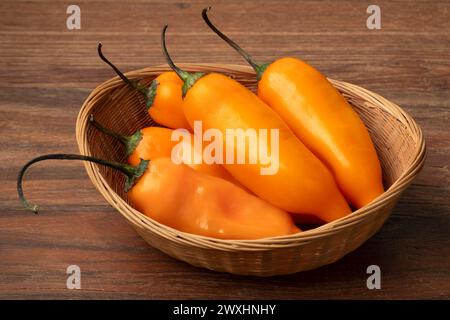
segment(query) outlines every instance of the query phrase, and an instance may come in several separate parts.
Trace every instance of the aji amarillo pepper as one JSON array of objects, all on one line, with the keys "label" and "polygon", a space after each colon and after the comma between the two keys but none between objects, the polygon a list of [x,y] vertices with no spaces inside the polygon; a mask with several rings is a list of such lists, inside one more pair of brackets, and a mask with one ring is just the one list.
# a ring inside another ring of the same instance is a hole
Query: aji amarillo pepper
[{"label": "aji amarillo pepper", "polygon": [[87,156],[67,154],[51,154],[38,157],[28,162],[19,173],[17,187],[20,201],[26,209],[38,213],[38,207],[29,203],[25,198],[22,187],[23,176],[28,167],[37,162],[50,159],[69,160],[82,160],[108,166],[122,172],[127,178],[125,186],[128,198],[133,207],[151,218],[163,224],[184,232],[223,239],[256,239],[293,234],[300,231],[293,222],[289,214],[248,193],[242,189],[225,180],[198,172],[183,164],[179,165],[174,164],[169,157],[154,158],[151,162],[147,160],[141,160],[137,167]]},{"label": "aji amarillo pepper", "polygon": [[[233,177],[254,193],[270,203],[284,210],[292,213],[312,215],[326,222],[340,218],[351,212],[350,208],[339,190],[331,173],[319,159],[303,145],[276,113],[253,93],[238,82],[222,74],[216,73],[201,74],[197,73],[192,74],[182,70],[174,64],[167,51],[165,41],[166,25],[162,32],[162,42],[163,52],[169,65],[184,82],[182,107],[189,124],[193,127],[194,121],[201,120],[203,128],[219,130],[225,137],[227,129],[236,128],[258,130],[278,130],[279,138],[279,169],[277,173],[272,175],[262,175],[260,170],[266,166],[260,159],[254,164],[247,163],[243,164],[223,164]],[[263,149],[270,150],[271,146],[268,141],[261,138],[259,142]],[[250,150],[247,143],[245,152],[247,156]],[[234,149],[239,152],[237,144],[233,144]],[[227,150],[225,141],[222,149]]]},{"label": "aji amarillo pepper", "polygon": [[152,81],[149,87],[143,85],[136,81],[131,80],[124,75],[119,69],[104,56],[102,52],[102,44],[98,43],[98,53],[101,59],[110,66],[123,81],[133,89],[142,94],[145,99],[146,105],[148,109],[148,113],[153,120],[159,124],[173,129],[182,128],[189,129],[189,125],[180,107],[182,100],[181,92],[183,83],[175,72],[165,72],[161,74]]},{"label": "aji amarillo pepper", "polygon": [[377,154],[367,129],[362,121],[346,100],[324,75],[314,68],[303,61],[290,57],[281,58],[269,64],[258,64],[246,52],[214,26],[208,18],[207,13],[210,8],[205,8],[202,13],[203,19],[213,31],[245,58],[255,71],[258,79],[258,96],[274,110],[288,125],[299,139],[320,159],[331,169],[341,190],[346,198],[354,207],[359,208],[369,203],[384,192],[381,168]]},{"label": "aji amarillo pepper", "polygon": [[[161,157],[171,157],[172,153],[178,142],[171,139],[174,130],[160,127],[147,127],[136,131],[133,135],[129,136],[122,135],[104,127],[94,120],[91,114],[90,123],[100,131],[117,139],[125,146],[127,161],[129,164],[134,166],[138,165],[141,159],[148,160]],[[195,150],[193,137],[191,140],[191,157],[186,156],[182,158],[184,163],[197,171],[227,180],[235,184],[240,185],[240,183],[233,178],[222,166],[218,164],[194,163],[193,159]],[[185,133],[190,135],[190,133]]]}]

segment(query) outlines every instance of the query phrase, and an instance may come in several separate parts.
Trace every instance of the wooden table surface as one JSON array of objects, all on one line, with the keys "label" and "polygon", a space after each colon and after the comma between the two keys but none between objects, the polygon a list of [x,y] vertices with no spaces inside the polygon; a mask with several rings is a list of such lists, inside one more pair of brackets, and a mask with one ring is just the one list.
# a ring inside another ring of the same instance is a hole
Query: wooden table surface
[{"label": "wooden table surface", "polygon": [[[395,299],[412,298],[450,298],[450,196],[449,191],[450,129],[449,115],[450,87],[450,4],[447,0],[427,1],[241,1],[75,1],[81,7],[81,30],[66,30],[68,1],[2,1],[0,5],[0,264],[0,298],[120,298],[155,298],[238,299],[269,298],[300,299],[369,298]],[[393,214],[381,230],[361,247],[336,263],[313,271],[264,279],[236,276],[199,269],[173,259],[147,245],[115,210],[110,207],[94,188],[80,163],[44,163],[30,170],[25,187],[28,196],[43,207],[39,216],[21,210],[15,190],[17,172],[26,161],[39,154],[61,152],[78,152],[74,133],[77,111],[94,86],[113,76],[112,71],[97,58],[96,45],[101,41],[108,56],[126,71],[164,63],[159,44],[160,30],[165,23],[169,23],[168,44],[175,60],[179,62],[208,62],[245,64],[241,58],[209,31],[200,18],[201,8],[214,5],[211,17],[222,29],[240,43],[261,62],[285,55],[300,56],[330,77],[354,83],[374,91],[404,107],[422,127],[428,147],[428,157],[423,171],[401,198]],[[81,290],[67,290],[66,285],[66,267],[73,264],[81,268]],[[381,7],[381,30],[367,30],[367,6],[373,2]],[[368,291],[366,267],[373,264],[380,265],[382,289]]]}]

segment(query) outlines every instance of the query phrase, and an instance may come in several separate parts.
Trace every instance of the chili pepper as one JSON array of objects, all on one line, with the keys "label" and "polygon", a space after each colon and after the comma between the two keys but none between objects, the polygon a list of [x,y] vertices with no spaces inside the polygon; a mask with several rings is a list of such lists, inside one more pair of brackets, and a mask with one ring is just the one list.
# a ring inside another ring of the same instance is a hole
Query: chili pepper
[{"label": "chili pepper", "polygon": [[346,100],[332,84],[317,70],[303,61],[290,57],[281,58],[269,64],[259,64],[254,61],[251,56],[242,49],[213,25],[208,18],[207,13],[210,8],[205,8],[202,13],[203,19],[214,32],[246,59],[256,72],[258,83],[258,96],[279,114],[301,141],[319,158],[331,169],[343,194],[354,207],[359,208],[369,203],[384,192],[381,167],[375,148],[367,129],[362,121]]},{"label": "chili pepper", "polygon": [[[141,159],[148,160],[160,157],[171,157],[174,150],[179,142],[171,140],[174,130],[160,127],[147,127],[136,131],[133,135],[129,136],[122,135],[104,127],[94,120],[93,114],[90,118],[90,123],[100,131],[119,140],[125,146],[126,152],[127,162],[134,166],[138,164]],[[239,185],[241,184],[233,178],[220,164],[207,164],[203,162],[198,164],[194,162],[194,152],[196,152],[192,135],[186,132],[190,138],[190,145],[191,155],[185,155],[181,156],[184,163],[197,171],[224,179]]]},{"label": "chili pepper", "polygon": [[87,156],[68,154],[51,154],[38,157],[28,162],[19,173],[17,187],[20,201],[26,209],[38,213],[38,207],[29,203],[25,198],[22,187],[23,176],[28,167],[37,162],[50,159],[69,160],[83,160],[111,167],[122,172],[127,178],[125,186],[128,198],[133,207],[151,218],[163,224],[181,231],[206,236],[225,239],[255,239],[293,234],[300,231],[287,213],[248,193],[242,189],[227,181],[198,172],[185,165],[176,165],[167,157],[156,158],[151,161],[143,160],[136,166],[128,165]]},{"label": "chili pepper", "polygon": [[182,101],[181,92],[182,82],[174,72],[164,72],[154,79],[148,87],[128,78],[112,63],[103,55],[101,48],[103,44],[99,43],[98,46],[98,53],[101,59],[108,64],[125,83],[133,89],[142,94],[145,99],[147,109],[150,116],[154,121],[162,125],[173,129],[180,128],[184,128],[189,129],[189,125],[180,106]]},{"label": "chili pepper", "polygon": [[[183,89],[184,99],[182,105],[186,118],[192,127],[195,120],[201,120],[203,128],[219,130],[226,137],[227,130],[233,128],[260,130],[278,130],[279,138],[279,146],[278,173],[270,175],[264,175],[260,172],[268,165],[259,158],[255,164],[231,164],[225,162],[224,167],[242,184],[261,198],[286,211],[299,214],[312,214],[327,222],[340,218],[352,212],[338,189],[331,173],[320,160],[307,149],[274,111],[243,85],[227,76],[217,73],[210,73],[206,74],[198,73],[191,74],[181,69],[174,64],[167,51],[165,41],[166,25],[162,32],[162,42],[163,52],[169,65],[184,82]],[[271,150],[271,146],[266,138],[259,138],[260,149]],[[242,152],[241,147],[234,143],[233,149],[238,152]],[[249,156],[249,148],[248,143],[245,147],[245,154]],[[225,141],[222,150],[228,149]]]}]

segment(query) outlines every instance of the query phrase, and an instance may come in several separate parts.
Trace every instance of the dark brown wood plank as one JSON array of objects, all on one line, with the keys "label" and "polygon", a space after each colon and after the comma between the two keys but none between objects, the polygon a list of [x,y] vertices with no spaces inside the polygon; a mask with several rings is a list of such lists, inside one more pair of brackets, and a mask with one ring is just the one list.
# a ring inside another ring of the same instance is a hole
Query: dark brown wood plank
[{"label": "dark brown wood plank", "polygon": [[[408,298],[450,298],[450,208],[449,175],[450,27],[448,1],[376,1],[382,10],[382,30],[368,31],[365,26],[367,3],[359,1],[185,1],[78,1],[82,14],[82,30],[68,31],[65,26],[67,1],[42,1],[0,1],[0,40],[0,200],[0,298],[223,298],[227,299],[280,298],[369,298],[397,299]],[[361,247],[335,264],[301,274],[263,279],[223,274],[196,268],[175,260],[148,246],[116,211],[112,209],[94,189],[79,163],[46,163],[30,170],[25,188],[30,198],[43,205],[41,216],[34,216],[21,210],[15,191],[16,173],[25,161],[38,154],[54,152],[78,152],[74,135],[77,112],[90,90],[114,74],[96,57],[96,44],[101,41],[108,56],[126,71],[164,63],[159,44],[160,29],[166,23],[170,24],[168,46],[178,62],[243,63],[242,59],[210,32],[200,19],[201,8],[211,4],[215,7],[210,17],[226,32],[261,61],[268,61],[285,54],[303,58],[331,77],[360,85],[377,92],[408,110],[423,128],[429,151],[424,170],[402,197],[392,216],[378,234]],[[71,264],[80,265],[82,274],[82,290],[66,290],[66,267]],[[382,290],[366,289],[366,266],[378,264],[382,271]]]}]

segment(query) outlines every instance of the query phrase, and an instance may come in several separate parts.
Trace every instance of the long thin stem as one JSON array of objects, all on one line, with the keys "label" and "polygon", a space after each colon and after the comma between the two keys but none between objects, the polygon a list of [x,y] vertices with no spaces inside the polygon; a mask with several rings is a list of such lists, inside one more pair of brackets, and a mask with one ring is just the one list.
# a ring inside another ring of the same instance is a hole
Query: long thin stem
[{"label": "long thin stem", "polygon": [[127,187],[131,187],[134,183],[143,173],[147,167],[148,161],[144,160],[136,167],[108,160],[100,159],[94,157],[74,154],[47,154],[35,158],[26,163],[19,172],[17,183],[17,189],[20,201],[25,208],[25,209],[30,210],[37,214],[38,212],[38,206],[34,204],[30,204],[26,199],[23,192],[23,188],[22,184],[24,175],[26,171],[32,164],[46,160],[78,160],[87,161],[107,166],[120,171],[127,177]]},{"label": "long thin stem", "polygon": [[130,141],[131,137],[129,136],[122,135],[117,133],[108,128],[104,127],[97,122],[94,118],[93,114],[91,114],[89,121],[94,127],[105,134],[113,137],[117,139],[123,143],[123,144],[127,144]]},{"label": "long thin stem", "polygon": [[212,8],[213,7],[208,7],[203,9],[202,14],[202,18],[211,29],[228,44],[240,54],[254,69],[258,67],[258,63],[245,51],[235,42],[232,40],[218,29],[210,20],[207,14]]},{"label": "long thin stem", "polygon": [[102,45],[100,42],[98,45],[98,54],[100,58],[112,68],[115,72],[123,81],[134,89],[138,89],[137,84],[128,78],[111,62],[103,55],[102,50]]},{"label": "long thin stem", "polygon": [[146,106],[148,110],[152,106],[154,99],[156,95],[157,86],[158,84],[156,80],[152,81],[149,87],[142,85],[137,81],[131,80],[127,77],[111,62],[103,55],[102,50],[102,45],[100,42],[98,45],[98,53],[100,58],[111,67],[120,78],[128,85],[133,89],[134,89],[143,95],[146,100]]},{"label": "long thin stem", "polygon": [[94,117],[92,113],[90,117],[90,122],[95,128],[104,133],[110,136],[117,138],[120,142],[124,144],[125,148],[125,153],[128,158],[135,150],[139,144],[143,137],[141,130],[137,130],[133,135],[129,136],[121,135],[115,132],[108,128],[104,127],[95,121]]},{"label": "long thin stem", "polygon": [[207,14],[211,7],[203,8],[202,14],[202,18],[211,29],[221,38],[229,45],[239,53],[251,66],[257,74],[259,80],[261,76],[262,74],[267,67],[267,64],[259,64],[245,51],[235,42],[219,30],[216,26],[212,24]]},{"label": "long thin stem", "polygon": [[163,28],[161,35],[161,42],[163,54],[166,60],[166,61],[172,70],[174,70],[177,74],[183,81],[187,81],[188,76],[187,72],[181,69],[176,65],[175,64],[169,54],[167,49],[166,42],[165,37],[166,39],[166,31],[169,25],[165,25]]},{"label": "long thin stem", "polygon": [[182,89],[182,97],[184,98],[188,91],[196,82],[198,80],[206,74],[199,72],[194,73],[190,73],[181,69],[177,66],[174,63],[167,50],[165,38],[168,25],[165,25],[162,31],[161,37],[161,41],[163,53],[165,58],[171,69],[175,71],[180,78],[184,83]]}]

